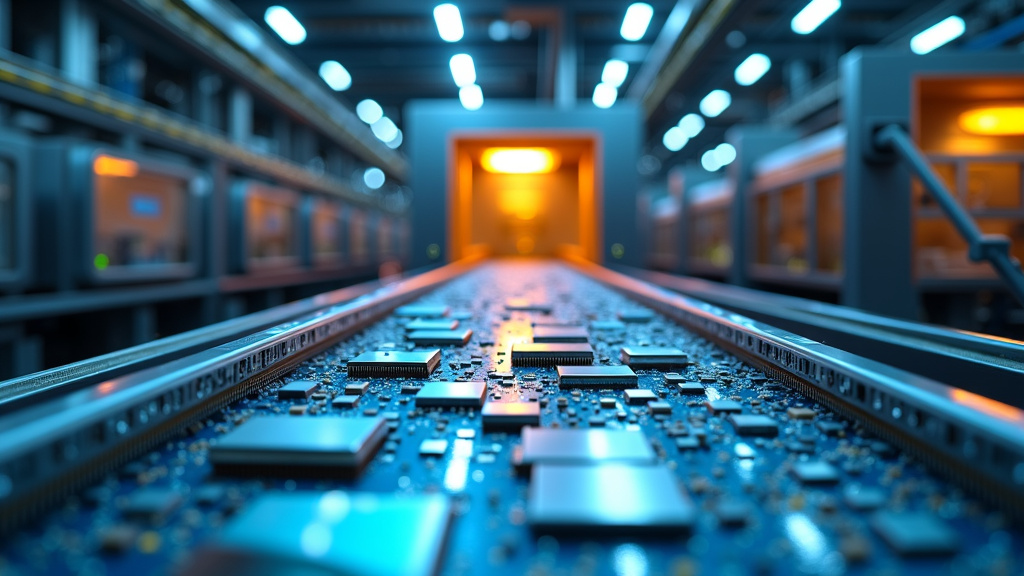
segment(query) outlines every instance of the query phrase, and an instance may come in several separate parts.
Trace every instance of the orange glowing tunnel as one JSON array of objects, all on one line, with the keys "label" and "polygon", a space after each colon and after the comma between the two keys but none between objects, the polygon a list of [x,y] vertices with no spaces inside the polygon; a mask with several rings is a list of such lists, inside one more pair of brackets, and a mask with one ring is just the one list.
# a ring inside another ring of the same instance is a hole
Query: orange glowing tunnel
[{"label": "orange glowing tunnel", "polygon": [[488,134],[456,138],[453,142],[450,186],[449,221],[450,258],[455,259],[476,255],[548,257],[570,255],[596,260],[599,256],[599,185],[595,163],[597,138],[589,134],[558,136],[527,134]]}]

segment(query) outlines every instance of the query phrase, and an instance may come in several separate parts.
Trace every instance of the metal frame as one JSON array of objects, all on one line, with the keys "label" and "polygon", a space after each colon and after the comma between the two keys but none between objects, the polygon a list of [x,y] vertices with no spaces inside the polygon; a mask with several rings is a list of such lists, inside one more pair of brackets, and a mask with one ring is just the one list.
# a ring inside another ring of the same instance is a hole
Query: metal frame
[{"label": "metal frame", "polygon": [[[11,216],[11,238],[14,244],[11,246],[12,266],[0,270],[0,291],[17,290],[30,284],[34,268],[32,257],[34,246],[32,234],[33,214],[32,201],[32,185],[33,165],[31,155],[31,139],[0,129],[0,160],[10,161],[11,167],[14,173],[11,192],[13,205]],[[0,222],[0,227],[8,224]]]},{"label": "metal frame", "polygon": [[[309,259],[303,249],[307,243],[303,239],[307,221],[304,218],[304,202],[303,195],[297,191],[268,184],[262,181],[242,177],[231,185],[231,202],[232,206],[230,225],[233,240],[232,249],[232,271],[239,273],[258,273],[279,272],[301,267]],[[296,255],[276,258],[265,261],[256,261],[251,258],[247,235],[249,223],[247,219],[248,202],[254,192],[256,186],[255,194],[272,198],[289,200],[294,205],[293,240],[296,251]]]}]

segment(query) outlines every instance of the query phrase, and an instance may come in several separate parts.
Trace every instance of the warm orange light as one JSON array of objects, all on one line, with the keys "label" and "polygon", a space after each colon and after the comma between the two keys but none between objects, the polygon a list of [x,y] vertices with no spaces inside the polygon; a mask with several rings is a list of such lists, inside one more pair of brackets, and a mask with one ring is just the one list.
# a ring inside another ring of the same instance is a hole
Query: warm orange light
[{"label": "warm orange light", "polygon": [[984,135],[1024,135],[1024,106],[993,106],[973,109],[962,113],[959,117],[959,126],[965,131],[973,134]]},{"label": "warm orange light", "polygon": [[1009,421],[1024,422],[1024,413],[1017,409],[1009,405],[960,389],[954,388],[951,392],[952,400],[957,403],[977,410],[999,419]]},{"label": "warm orange light", "polygon": [[98,156],[94,161],[94,173],[99,176],[124,177],[135,177],[138,173],[138,164],[134,161],[107,156]]},{"label": "warm orange light", "polygon": [[492,173],[515,174],[539,174],[552,172],[558,167],[559,159],[552,150],[545,148],[487,148],[482,154],[481,163],[485,170]]},{"label": "warm orange light", "polygon": [[541,197],[539,191],[535,189],[514,189],[510,190],[503,190],[499,199],[499,205],[502,212],[509,215],[513,215],[520,220],[532,220],[536,217],[541,205]]}]

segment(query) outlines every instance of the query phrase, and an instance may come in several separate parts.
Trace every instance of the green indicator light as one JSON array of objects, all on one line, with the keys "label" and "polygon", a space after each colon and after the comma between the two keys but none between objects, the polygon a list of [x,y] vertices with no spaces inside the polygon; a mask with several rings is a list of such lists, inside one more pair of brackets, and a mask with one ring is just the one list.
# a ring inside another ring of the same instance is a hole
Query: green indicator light
[{"label": "green indicator light", "polygon": [[624,246],[620,243],[616,243],[611,246],[611,253],[613,257],[617,259],[621,259],[625,252]]},{"label": "green indicator light", "polygon": [[430,259],[437,259],[441,254],[440,246],[435,243],[431,243],[427,248],[427,254]]},{"label": "green indicator light", "polygon": [[94,261],[94,267],[98,270],[105,270],[109,265],[109,258],[105,253],[100,253],[95,256]]}]

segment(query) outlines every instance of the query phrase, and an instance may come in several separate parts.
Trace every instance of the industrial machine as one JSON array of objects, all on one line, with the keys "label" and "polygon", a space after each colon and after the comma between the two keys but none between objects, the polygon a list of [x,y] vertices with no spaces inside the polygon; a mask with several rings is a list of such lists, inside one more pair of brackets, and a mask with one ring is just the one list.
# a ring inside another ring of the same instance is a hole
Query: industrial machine
[{"label": "industrial machine", "polygon": [[306,201],[310,248],[309,252],[312,265],[316,267],[330,267],[337,266],[343,263],[345,258],[345,240],[344,209],[341,203],[330,199],[314,196],[309,196]]},{"label": "industrial machine", "polygon": [[13,291],[29,283],[29,279],[32,269],[32,215],[30,195],[31,184],[30,143],[28,138],[0,131],[0,292]]},{"label": "industrial machine", "polygon": [[300,266],[303,260],[302,245],[303,224],[301,206],[301,196],[293,190],[273,186],[253,180],[236,182],[233,191],[233,254],[235,271],[239,273],[281,270]]}]

